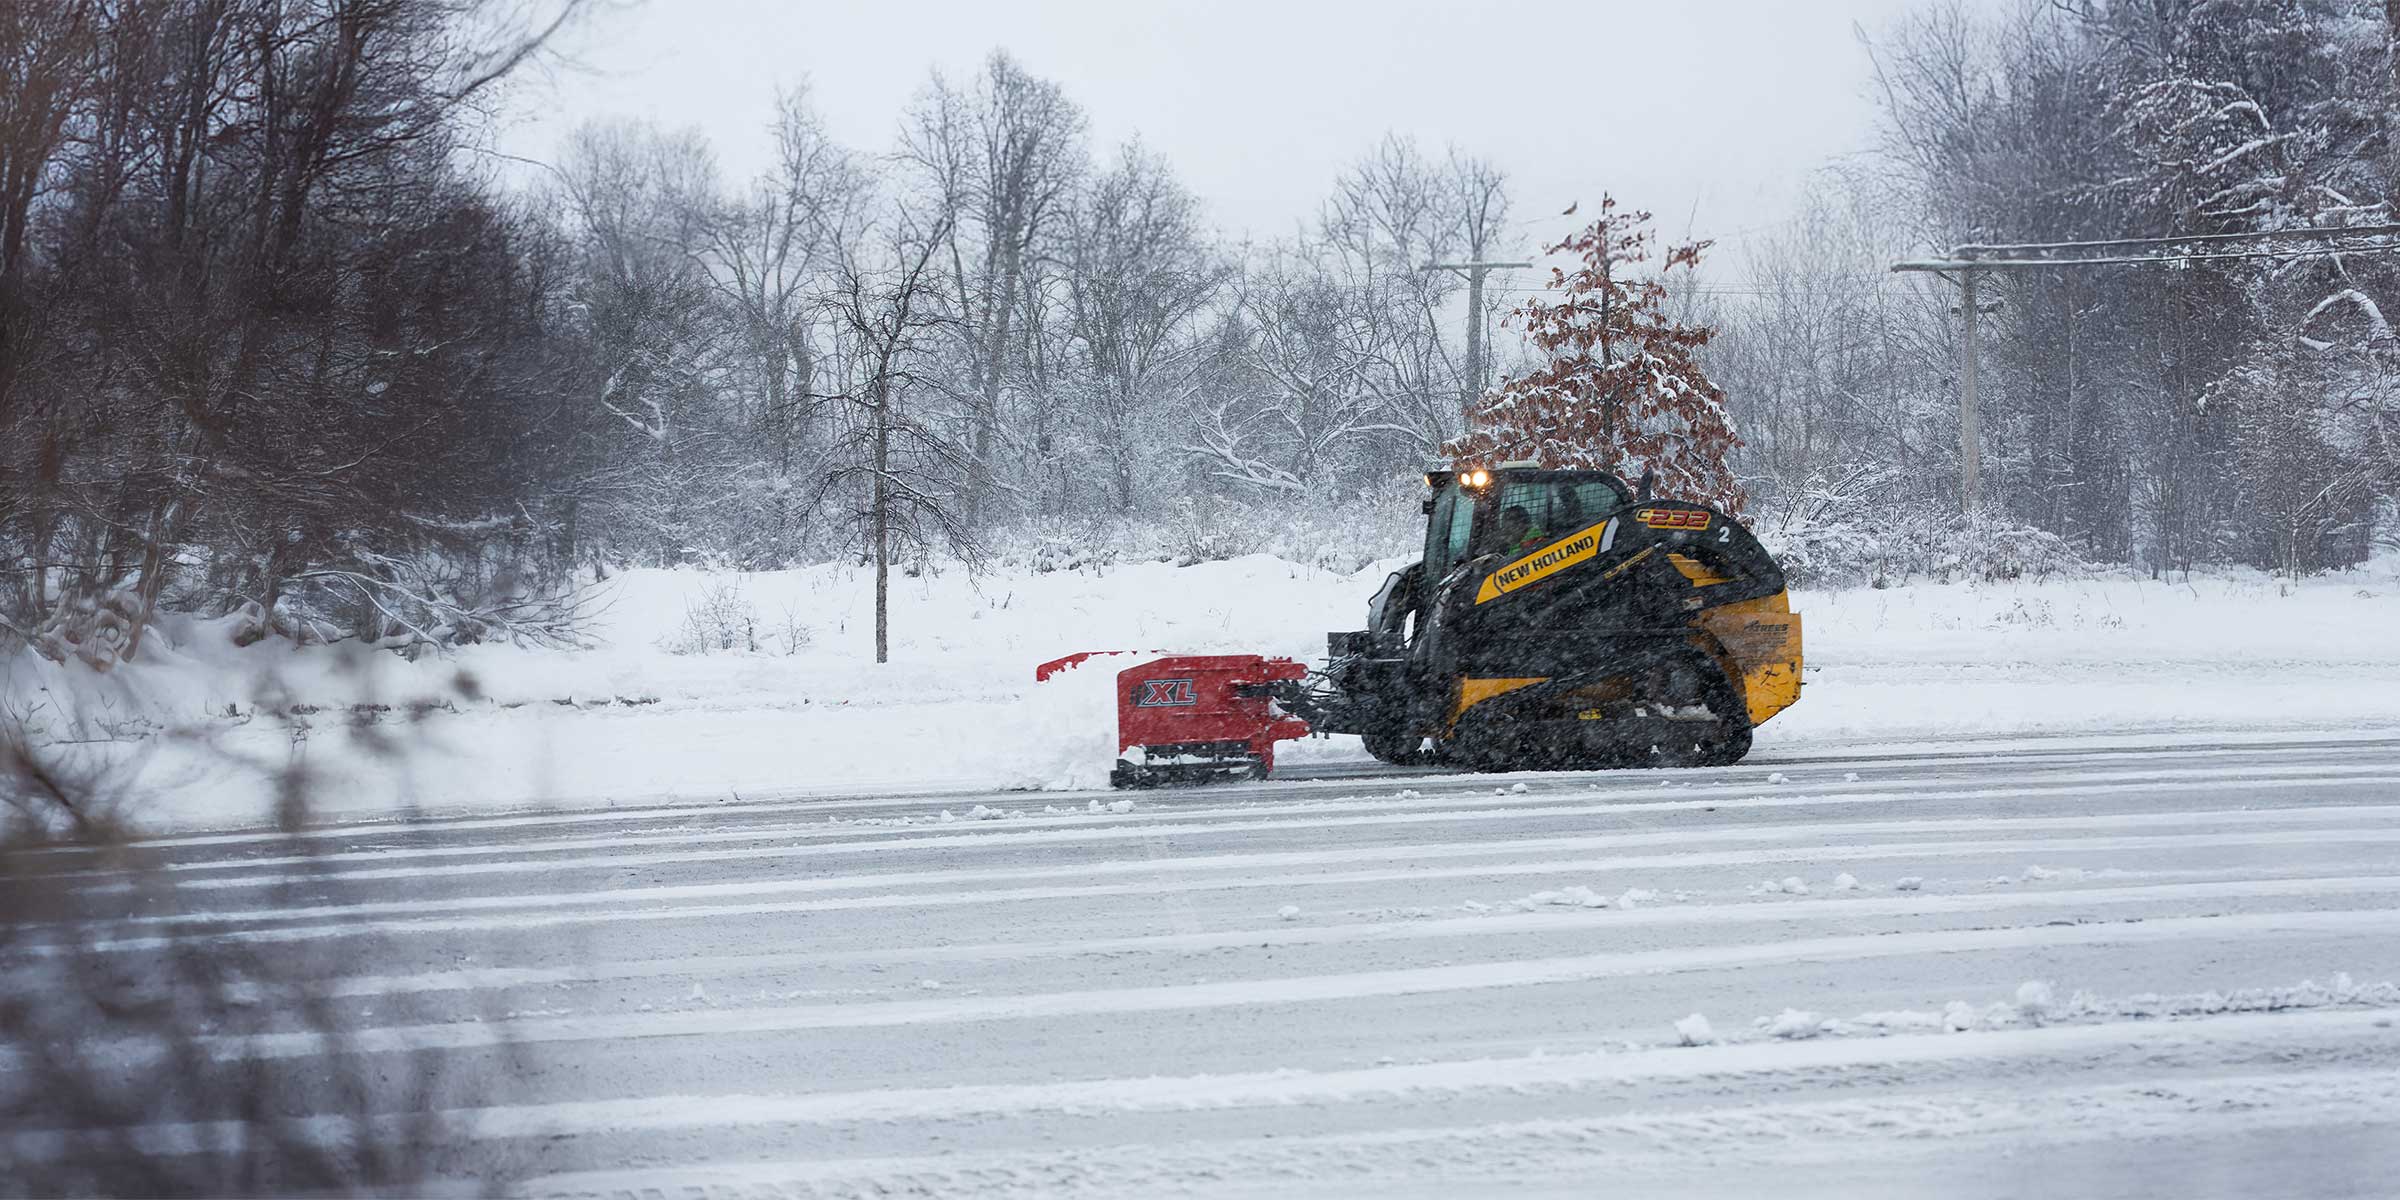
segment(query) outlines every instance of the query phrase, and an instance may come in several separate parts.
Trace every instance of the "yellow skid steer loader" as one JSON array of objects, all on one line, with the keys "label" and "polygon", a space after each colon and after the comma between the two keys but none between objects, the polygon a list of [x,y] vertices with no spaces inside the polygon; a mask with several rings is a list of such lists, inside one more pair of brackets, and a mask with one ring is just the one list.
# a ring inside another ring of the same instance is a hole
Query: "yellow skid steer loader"
[{"label": "yellow skid steer loader", "polygon": [[1358,733],[1373,756],[1391,763],[1438,761],[1492,770],[1565,766],[1730,764],[1748,753],[1754,728],[1796,702],[1802,685],[1801,617],[1791,611],[1781,570],[1744,526],[1704,503],[1648,497],[1605,472],[1506,465],[1429,473],[1424,557],[1391,577],[1371,602],[1367,630],[1329,634],[1329,665],[1285,699],[1316,731]]}]

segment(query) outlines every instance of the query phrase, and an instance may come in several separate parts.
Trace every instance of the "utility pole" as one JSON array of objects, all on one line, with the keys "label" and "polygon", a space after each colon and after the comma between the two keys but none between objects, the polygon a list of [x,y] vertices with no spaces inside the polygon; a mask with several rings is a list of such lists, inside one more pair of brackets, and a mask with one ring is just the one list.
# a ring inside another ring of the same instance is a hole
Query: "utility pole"
[{"label": "utility pole", "polygon": [[1960,495],[1961,511],[1972,516],[1980,507],[1979,317],[1998,310],[1999,304],[1983,305],[1978,302],[1978,264],[1962,258],[1937,264],[1904,263],[1893,266],[1894,271],[1930,271],[1960,287],[1961,295],[1960,313],[1962,318],[1959,379]]},{"label": "utility pole", "polygon": [[1960,408],[1961,509],[1971,516],[1980,506],[1980,447],[1978,391],[1978,364],[1979,308],[1977,301],[1977,272],[1969,266],[1960,272],[1960,286],[1962,294],[1962,329]]},{"label": "utility pole", "polygon": [[1894,266],[1894,271],[1929,271],[1958,285],[1958,317],[1963,323],[1958,331],[1958,511],[1971,515],[1982,506],[1982,405],[1977,397],[1982,367],[1982,332],[1980,318],[1986,312],[2000,312],[1996,301],[1989,308],[1975,301],[1975,263],[1959,261],[1943,263],[1941,270],[1927,264],[1908,262]]},{"label": "utility pole", "polygon": [[1462,432],[1473,403],[1483,390],[1485,354],[1482,299],[1484,278],[1488,271],[1503,269],[1530,269],[1533,264],[1528,261],[1502,262],[1488,261],[1430,263],[1420,269],[1426,272],[1446,270],[1465,275],[1469,285],[1466,347],[1467,351],[1466,383],[1462,391]]}]

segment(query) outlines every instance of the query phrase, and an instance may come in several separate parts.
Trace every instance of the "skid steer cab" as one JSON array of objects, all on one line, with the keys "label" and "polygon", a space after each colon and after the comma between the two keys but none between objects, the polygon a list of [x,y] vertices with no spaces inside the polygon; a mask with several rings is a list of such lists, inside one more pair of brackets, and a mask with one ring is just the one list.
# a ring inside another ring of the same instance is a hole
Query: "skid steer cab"
[{"label": "skid steer cab", "polygon": [[1330,634],[1328,665],[1291,704],[1319,732],[1358,733],[1373,756],[1390,763],[1445,762],[1481,769],[1729,764],[1748,753],[1754,728],[1796,702],[1801,688],[1801,620],[1789,607],[1783,574],[1747,528],[1700,502],[1651,498],[1606,472],[1507,465],[1429,473],[1424,558],[1391,576],[1370,603],[1366,630]]}]

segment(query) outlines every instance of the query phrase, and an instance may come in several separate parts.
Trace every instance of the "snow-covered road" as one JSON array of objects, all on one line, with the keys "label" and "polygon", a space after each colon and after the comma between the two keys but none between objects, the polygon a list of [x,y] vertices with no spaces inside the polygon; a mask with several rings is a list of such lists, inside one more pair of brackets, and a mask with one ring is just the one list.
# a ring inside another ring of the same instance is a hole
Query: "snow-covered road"
[{"label": "snow-covered road", "polygon": [[[230,938],[279,954],[373,940],[375,960],[331,989],[367,1030],[363,1053],[449,1048],[484,1086],[463,1116],[533,1195],[706,1195],[2385,1195],[2400,1166],[2400,736],[2355,735],[2246,744],[1927,748],[1904,755],[1830,754],[1709,771],[1315,780],[1132,795],[1130,812],[1025,792],[924,800],[798,800],[337,827],[316,836],[299,902],[274,893],[304,867],[263,836],[203,834],[157,844],[201,920],[118,930],[109,952],[145,955],[179,938]],[[280,1059],[318,1054],[315,1038],[269,1035],[248,1044]]]}]

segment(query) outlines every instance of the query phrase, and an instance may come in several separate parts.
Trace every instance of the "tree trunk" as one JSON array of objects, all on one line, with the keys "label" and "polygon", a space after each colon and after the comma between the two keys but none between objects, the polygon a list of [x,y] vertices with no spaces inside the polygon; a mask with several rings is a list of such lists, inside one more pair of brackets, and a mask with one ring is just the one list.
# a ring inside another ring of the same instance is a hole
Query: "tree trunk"
[{"label": "tree trunk", "polygon": [[156,602],[165,580],[164,548],[171,538],[180,503],[171,501],[161,507],[151,523],[137,579],[138,610],[129,630],[122,658],[129,661],[137,657],[145,632],[155,613]]},{"label": "tree trunk", "polygon": [[991,450],[997,423],[1002,386],[1016,297],[1022,271],[1022,249],[1012,244],[1005,251],[1001,266],[1002,276],[999,286],[992,294],[997,298],[987,316],[991,323],[991,335],[985,358],[981,399],[973,433],[973,472],[968,505],[968,518],[971,525],[981,523],[991,488]]},{"label": "tree trunk", "polygon": [[871,517],[875,580],[875,663],[888,663],[889,526],[888,516],[889,494],[887,481],[890,425],[888,417],[889,384],[879,384],[875,414],[874,471],[872,488]]},{"label": "tree trunk", "polygon": [[969,501],[970,521],[980,521],[991,484],[992,474],[990,460],[993,437],[997,422],[1007,341],[1013,305],[1003,304],[995,314],[990,347],[987,352],[982,389],[973,435],[973,476]]}]

